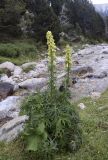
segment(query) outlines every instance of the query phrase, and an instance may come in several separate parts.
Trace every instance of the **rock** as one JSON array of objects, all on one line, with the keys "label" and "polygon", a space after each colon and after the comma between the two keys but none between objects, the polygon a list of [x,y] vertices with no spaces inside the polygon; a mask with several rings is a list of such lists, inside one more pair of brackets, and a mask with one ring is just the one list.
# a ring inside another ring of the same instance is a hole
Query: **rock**
[{"label": "rock", "polygon": [[27,89],[30,90],[39,90],[43,88],[47,83],[47,79],[45,78],[31,78],[33,79],[29,79],[25,81],[20,83],[19,86],[21,88]]},{"label": "rock", "polygon": [[22,68],[18,66],[15,66],[15,68],[13,74],[15,76],[20,75],[22,72]]},{"label": "rock", "polygon": [[78,76],[85,74],[87,74],[89,71],[89,73],[93,72],[93,69],[91,67],[87,66],[85,67],[78,67],[72,70],[72,74],[75,75],[80,75]]},{"label": "rock", "polygon": [[13,63],[6,61],[8,62],[5,62],[1,64],[0,65],[0,69],[7,69],[12,72],[13,70],[14,72],[15,65]]},{"label": "rock", "polygon": [[37,69],[34,71],[29,71],[31,72],[27,73],[27,77],[28,79],[33,78],[44,78],[42,77],[46,78],[48,76],[47,73],[47,69],[43,68],[44,69]]},{"label": "rock", "polygon": [[108,50],[104,51],[103,50],[103,54],[108,54]]},{"label": "rock", "polygon": [[19,106],[20,108],[21,99],[22,101],[21,97],[15,96],[11,96],[13,97],[8,97],[8,98],[1,102],[0,103],[0,119],[2,119],[8,117],[12,117],[8,115],[13,115],[14,112],[19,112],[20,110]]},{"label": "rock", "polygon": [[0,79],[1,82],[6,82],[8,80],[8,76],[4,74],[4,75],[1,76]]},{"label": "rock", "polygon": [[29,67],[34,65],[35,67],[36,63],[37,62],[28,62],[30,63],[26,63],[22,65],[22,68],[25,69]]},{"label": "rock", "polygon": [[101,73],[98,77],[99,78],[104,78],[108,76],[107,72],[105,71]]},{"label": "rock", "polygon": [[11,75],[11,71],[5,68],[1,69],[0,70],[0,75],[4,75],[5,73],[9,78]]},{"label": "rock", "polygon": [[57,57],[56,59],[56,63],[61,65],[65,63],[65,59],[62,57]]},{"label": "rock", "polygon": [[28,116],[24,116],[26,115],[15,118],[12,120],[11,120],[5,124],[0,128],[0,141],[4,141],[9,142],[17,138],[22,131],[23,131],[24,127],[24,123],[28,120]]},{"label": "rock", "polygon": [[100,98],[101,97],[101,93],[97,92],[92,92],[91,94],[91,98],[94,100],[96,100]]},{"label": "rock", "polygon": [[3,84],[1,81],[0,86],[0,101],[1,99],[5,99],[5,98],[12,95],[14,91],[14,86],[12,84],[3,82]]},{"label": "rock", "polygon": [[5,75],[0,78],[1,82],[2,82],[6,83],[4,82],[9,83],[13,85],[16,83],[14,82],[12,77],[7,77],[9,76]]},{"label": "rock", "polygon": [[78,78],[74,77],[72,79],[72,83],[73,85],[77,83],[78,82]]},{"label": "rock", "polygon": [[78,107],[80,107],[80,109],[84,110],[86,107],[83,103],[78,104]]},{"label": "rock", "polygon": [[15,79],[11,77],[9,78],[6,76],[8,75],[5,75],[1,77],[0,80],[0,81],[4,83],[8,83],[14,86],[13,92],[14,91],[16,91],[20,88],[19,87],[14,80]]}]

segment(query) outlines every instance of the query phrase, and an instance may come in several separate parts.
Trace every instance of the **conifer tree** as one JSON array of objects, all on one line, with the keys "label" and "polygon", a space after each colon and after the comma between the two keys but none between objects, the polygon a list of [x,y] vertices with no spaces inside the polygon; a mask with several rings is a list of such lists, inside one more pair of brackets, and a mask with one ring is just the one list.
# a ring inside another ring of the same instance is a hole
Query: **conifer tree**
[{"label": "conifer tree", "polygon": [[72,24],[76,29],[76,24],[78,24],[79,25],[81,29],[83,34],[90,37],[94,38],[101,37],[104,35],[105,31],[105,26],[104,21],[100,15],[96,12],[94,7],[92,3],[90,2],[92,1],[86,0],[66,0],[65,4],[66,8],[66,14],[68,19],[71,25]]},{"label": "conifer tree", "polygon": [[[21,29],[19,25],[21,16],[24,14],[25,10],[25,5],[23,1],[24,0],[1,0],[0,3],[0,34],[3,35],[7,35],[16,37],[20,35],[21,33]],[[1,37],[3,38],[2,35]]]},{"label": "conifer tree", "polygon": [[46,0],[34,0],[33,2],[32,0],[32,5],[29,4],[30,7],[31,5],[31,9],[35,16],[33,27],[33,30],[35,34],[35,36],[38,42],[39,41],[44,41],[42,42],[46,41],[46,33],[48,30],[52,31],[53,35],[54,35],[54,39],[57,41],[59,40],[60,26],[60,24],[58,18],[54,12],[52,8],[52,6],[51,8]]}]

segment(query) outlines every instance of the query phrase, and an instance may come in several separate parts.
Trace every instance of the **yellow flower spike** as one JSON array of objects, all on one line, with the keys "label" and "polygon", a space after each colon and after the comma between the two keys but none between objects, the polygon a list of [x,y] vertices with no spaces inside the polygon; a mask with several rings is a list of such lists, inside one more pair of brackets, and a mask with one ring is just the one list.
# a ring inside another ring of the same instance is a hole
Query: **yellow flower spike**
[{"label": "yellow flower spike", "polygon": [[48,31],[46,35],[48,48],[48,63],[49,61],[48,67],[50,76],[49,83],[49,87],[51,92],[51,96],[53,96],[53,94],[55,87],[55,70],[56,62],[55,64],[56,56],[56,47],[53,36],[51,31]]},{"label": "yellow flower spike", "polygon": [[71,47],[68,45],[67,44],[65,51],[66,55],[65,62],[67,75],[66,82],[67,87],[69,85],[70,77],[70,73],[72,62],[71,51]]}]

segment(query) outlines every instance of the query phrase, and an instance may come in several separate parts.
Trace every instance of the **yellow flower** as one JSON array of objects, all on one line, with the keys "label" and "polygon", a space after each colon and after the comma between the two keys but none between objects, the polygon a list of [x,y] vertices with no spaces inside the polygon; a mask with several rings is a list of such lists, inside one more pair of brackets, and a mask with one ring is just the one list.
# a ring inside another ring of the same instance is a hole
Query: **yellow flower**
[{"label": "yellow flower", "polygon": [[53,59],[55,59],[56,47],[53,36],[51,31],[48,31],[47,34],[46,38],[47,37],[48,53],[48,57],[50,60],[52,55]]},{"label": "yellow flower", "polygon": [[67,45],[65,50],[66,56],[66,60],[65,64],[66,62],[66,67],[70,66],[72,63],[71,51],[71,47],[68,45]]},{"label": "yellow flower", "polygon": [[49,81],[49,85],[51,92],[51,97],[53,94],[53,92],[55,88],[55,78],[56,80],[55,74],[55,70],[56,62],[55,64],[56,54],[56,47],[53,36],[51,31],[48,31],[46,36],[47,40],[48,50],[48,57],[49,65],[48,63],[49,75],[50,73],[49,77],[50,77]]},{"label": "yellow flower", "polygon": [[72,62],[71,51],[71,47],[68,45],[67,45],[65,50],[66,56],[65,64],[66,66],[67,78],[66,81],[68,87],[69,84],[70,77],[70,73]]}]

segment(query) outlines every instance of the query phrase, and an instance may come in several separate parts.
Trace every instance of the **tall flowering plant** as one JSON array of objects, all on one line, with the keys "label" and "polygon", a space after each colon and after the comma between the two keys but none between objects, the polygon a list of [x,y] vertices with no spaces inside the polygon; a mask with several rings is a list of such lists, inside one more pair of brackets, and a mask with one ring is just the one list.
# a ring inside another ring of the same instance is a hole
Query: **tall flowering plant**
[{"label": "tall flowering plant", "polygon": [[70,74],[72,62],[71,51],[71,47],[68,45],[67,44],[65,51],[66,55],[65,62],[67,75],[66,80],[66,86],[68,86],[70,82]]},{"label": "tall flowering plant", "polygon": [[56,79],[55,74],[56,62],[55,64],[56,58],[56,47],[53,36],[51,31],[48,31],[46,36],[47,38],[48,52],[48,63],[49,77],[49,86],[51,94],[51,98],[52,97],[55,89],[55,81]]}]

